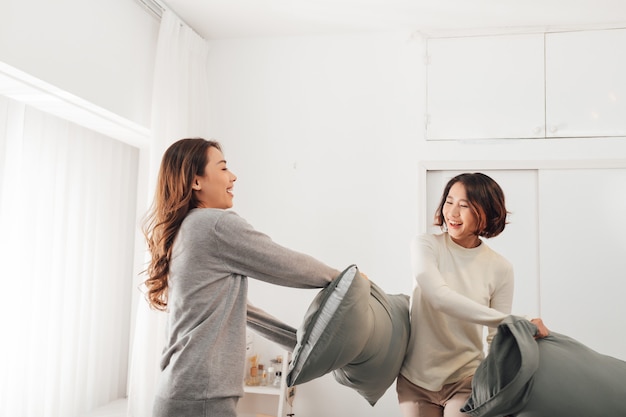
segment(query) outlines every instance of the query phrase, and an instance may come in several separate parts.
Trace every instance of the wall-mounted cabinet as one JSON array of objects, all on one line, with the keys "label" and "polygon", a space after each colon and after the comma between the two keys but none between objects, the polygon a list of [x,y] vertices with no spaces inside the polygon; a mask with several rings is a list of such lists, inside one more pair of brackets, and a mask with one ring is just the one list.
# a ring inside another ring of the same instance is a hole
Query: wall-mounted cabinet
[{"label": "wall-mounted cabinet", "polygon": [[518,35],[512,36],[472,37],[432,39],[428,40],[427,75],[427,115],[426,126],[427,140],[500,138],[538,138],[544,136],[544,72],[543,35]]},{"label": "wall-mounted cabinet", "polygon": [[626,29],[537,34],[428,39],[426,139],[430,140],[536,138],[626,136],[626,64]]},{"label": "wall-mounted cabinet", "polygon": [[614,30],[588,31],[546,34],[546,137],[555,137],[626,136],[626,29]]}]

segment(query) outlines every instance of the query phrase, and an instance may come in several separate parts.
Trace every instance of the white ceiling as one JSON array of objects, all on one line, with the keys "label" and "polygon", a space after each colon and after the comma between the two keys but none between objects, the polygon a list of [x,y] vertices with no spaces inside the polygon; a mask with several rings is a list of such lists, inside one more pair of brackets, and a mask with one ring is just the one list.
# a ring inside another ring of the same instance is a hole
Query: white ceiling
[{"label": "white ceiling", "polygon": [[626,0],[163,0],[165,4],[205,39],[321,34],[389,30],[417,31],[428,36],[440,36],[466,34],[524,32],[626,27]]}]

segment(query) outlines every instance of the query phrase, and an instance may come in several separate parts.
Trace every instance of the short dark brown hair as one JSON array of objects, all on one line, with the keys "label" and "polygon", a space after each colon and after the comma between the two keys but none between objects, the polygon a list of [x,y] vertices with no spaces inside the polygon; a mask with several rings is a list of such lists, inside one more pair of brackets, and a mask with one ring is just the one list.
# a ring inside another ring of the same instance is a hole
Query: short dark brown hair
[{"label": "short dark brown hair", "polygon": [[435,213],[435,224],[443,229],[447,228],[443,214],[443,208],[449,193],[450,189],[455,183],[459,182],[463,184],[465,188],[467,197],[470,207],[477,219],[477,235],[482,237],[489,238],[497,236],[503,231],[507,223],[507,217],[508,211],[506,210],[504,193],[498,183],[488,176],[482,173],[464,173],[456,176],[449,180],[444,189],[442,197],[438,207]]}]

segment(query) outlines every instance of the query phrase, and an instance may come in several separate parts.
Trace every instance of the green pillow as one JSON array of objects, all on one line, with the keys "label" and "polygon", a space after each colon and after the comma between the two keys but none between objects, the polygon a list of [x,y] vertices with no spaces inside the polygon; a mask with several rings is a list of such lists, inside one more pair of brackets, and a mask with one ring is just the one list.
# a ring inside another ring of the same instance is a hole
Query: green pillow
[{"label": "green pillow", "polygon": [[409,338],[409,298],[405,295],[387,295],[377,285],[361,276],[356,266],[352,265],[345,270],[327,287],[320,291],[307,310],[302,324],[297,331],[297,342],[287,378],[287,385],[292,386],[307,382],[331,372],[338,382],[355,390],[360,394],[373,406],[396,379],[403,361]]},{"label": "green pillow", "polygon": [[489,417],[493,416],[536,417],[566,416],[571,417],[611,416],[626,416],[625,388],[626,376],[626,362],[598,353],[570,337],[554,332],[545,338],[534,340],[536,327],[527,320],[509,315],[500,325],[491,345],[489,354],[478,367],[472,382],[472,394],[460,411],[471,416]]}]

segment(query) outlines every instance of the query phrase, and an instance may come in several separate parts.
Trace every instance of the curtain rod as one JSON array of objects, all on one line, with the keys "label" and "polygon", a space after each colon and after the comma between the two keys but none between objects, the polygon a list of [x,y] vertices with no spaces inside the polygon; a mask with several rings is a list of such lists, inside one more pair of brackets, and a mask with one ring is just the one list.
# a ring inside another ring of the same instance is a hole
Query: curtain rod
[{"label": "curtain rod", "polygon": [[152,14],[159,19],[162,17],[163,13],[168,8],[158,0],[135,0],[140,4],[148,11]]},{"label": "curtain rod", "polygon": [[155,17],[160,20],[162,17],[163,13],[167,10],[171,12],[181,21],[181,25],[183,25],[190,29],[197,35],[203,39],[205,38],[183,20],[183,19],[161,0],[136,0],[140,5]]}]

